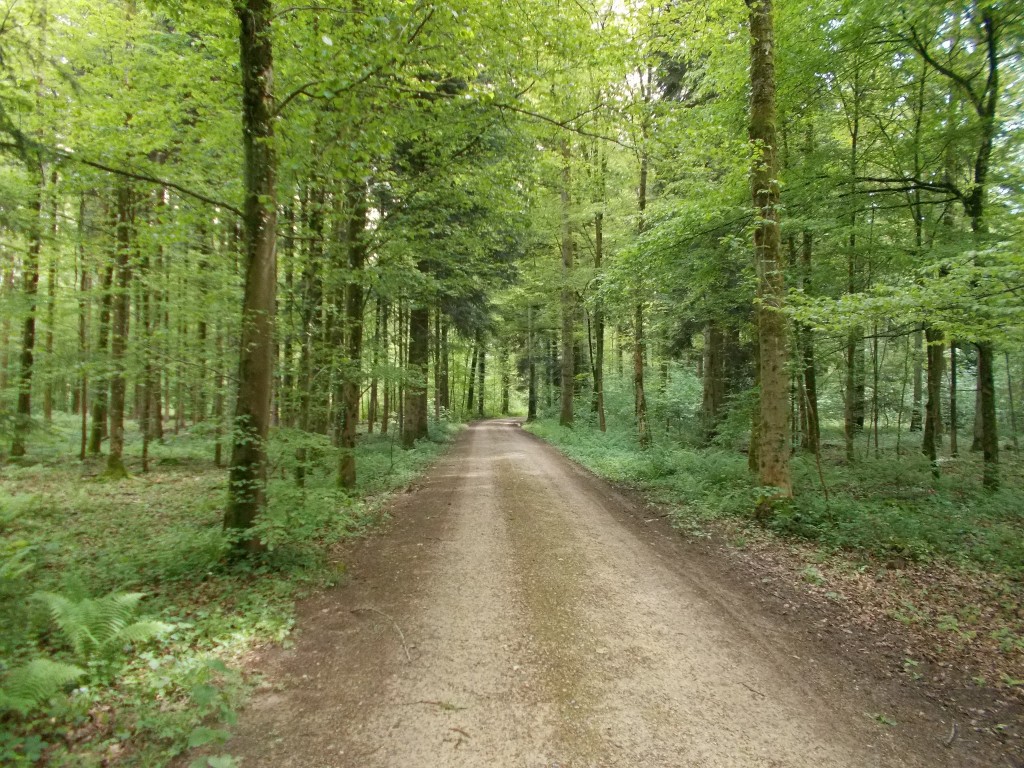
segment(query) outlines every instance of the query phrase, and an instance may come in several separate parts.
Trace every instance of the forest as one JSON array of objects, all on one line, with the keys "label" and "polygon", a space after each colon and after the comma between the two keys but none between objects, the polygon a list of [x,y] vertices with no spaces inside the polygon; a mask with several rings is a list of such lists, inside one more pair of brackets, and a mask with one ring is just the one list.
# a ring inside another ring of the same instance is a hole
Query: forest
[{"label": "forest", "polygon": [[[336,548],[377,524],[391,492],[411,484],[469,420],[510,416],[591,470],[663,504],[683,535],[715,536],[749,552],[796,552],[807,588],[836,595],[869,572],[880,575],[858,598],[920,640],[930,662],[950,664],[1002,700],[1024,700],[1024,465],[1019,457],[1024,370],[1024,7],[1009,0],[669,0],[333,0],[293,5],[280,0],[3,0],[0,14],[0,763],[8,765],[162,765],[189,747],[218,747],[251,685],[239,660],[255,644],[288,641],[296,599],[346,578]],[[208,765],[235,765],[226,753]]]}]

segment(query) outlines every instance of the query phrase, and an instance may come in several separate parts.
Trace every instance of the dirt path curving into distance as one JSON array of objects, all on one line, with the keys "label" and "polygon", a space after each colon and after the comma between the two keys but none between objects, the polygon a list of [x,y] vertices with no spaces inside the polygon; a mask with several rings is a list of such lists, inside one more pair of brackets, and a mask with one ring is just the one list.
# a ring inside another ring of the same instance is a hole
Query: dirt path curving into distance
[{"label": "dirt path curving into distance", "polygon": [[248,768],[433,768],[443,766],[582,768],[613,766],[732,768],[870,768],[992,765],[963,741],[944,747],[950,724],[938,707],[909,693],[895,697],[796,632],[764,607],[740,579],[729,577],[629,498],[571,463],[510,420],[475,423],[424,480],[394,503],[386,532],[352,544],[346,554],[348,582],[303,604],[294,648],[267,652],[255,665],[267,677],[225,748]]}]

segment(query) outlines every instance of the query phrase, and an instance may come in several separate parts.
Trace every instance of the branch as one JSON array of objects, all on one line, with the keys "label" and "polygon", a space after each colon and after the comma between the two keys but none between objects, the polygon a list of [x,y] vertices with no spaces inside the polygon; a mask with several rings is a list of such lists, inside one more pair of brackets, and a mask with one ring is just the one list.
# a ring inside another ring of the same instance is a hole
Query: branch
[{"label": "branch", "polygon": [[279,18],[293,13],[309,11],[310,12],[318,12],[342,15],[359,15],[362,11],[333,8],[326,6],[321,6],[311,5],[309,6],[297,6],[287,7],[280,10],[273,14],[272,18]]},{"label": "branch", "polygon": [[631,150],[636,148],[619,139],[605,135],[589,132],[571,125],[569,121],[561,121],[542,114],[514,106],[510,104],[494,103],[491,105],[500,110],[506,110],[533,118],[550,124],[579,135],[606,141]]},{"label": "branch", "polygon": [[967,95],[978,113],[981,114],[984,106],[980,98],[975,92],[970,80],[941,63],[931,55],[926,44],[922,41],[913,25],[908,25],[911,37],[909,41],[911,45],[921,56],[927,64],[959,86]]},{"label": "branch", "polygon": [[918,190],[947,193],[953,196],[962,202],[966,200],[964,193],[955,185],[949,182],[930,182],[910,177],[883,177],[857,176],[854,181],[891,185],[901,185],[897,187],[887,186],[886,188],[872,191],[877,192],[904,192]]},{"label": "branch", "polygon": [[434,15],[436,8],[435,6],[431,6],[428,12],[424,18],[407,40],[407,44],[411,44],[415,41],[426,25]]},{"label": "branch", "polygon": [[313,95],[308,93],[306,89],[324,82],[321,80],[315,80],[306,83],[293,91],[276,106],[274,112],[275,117],[279,116],[290,102],[300,95],[305,95],[310,98],[315,98]]},{"label": "branch", "polygon": [[55,150],[52,154],[62,159],[69,160],[122,177],[153,184],[175,190],[181,194],[207,204],[224,209],[240,217],[244,215],[240,209],[232,205],[192,190],[174,182],[148,175],[110,166],[83,158],[60,150]]}]

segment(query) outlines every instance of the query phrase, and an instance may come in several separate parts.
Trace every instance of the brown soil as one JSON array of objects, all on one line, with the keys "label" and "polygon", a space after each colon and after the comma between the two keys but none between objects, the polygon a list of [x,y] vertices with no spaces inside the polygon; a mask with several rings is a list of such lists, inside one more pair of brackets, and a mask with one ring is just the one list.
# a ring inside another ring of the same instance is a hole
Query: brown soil
[{"label": "brown soil", "polygon": [[354,542],[344,552],[347,582],[302,604],[293,648],[264,652],[253,664],[265,678],[226,748],[247,767],[281,768],[482,766],[487,768],[616,766],[813,768],[1015,766],[1008,754],[960,724],[954,733],[951,710],[891,675],[891,660],[864,647],[848,652],[805,616],[796,621],[777,596],[720,551],[684,540],[646,506],[571,463],[510,420],[474,424],[421,484],[396,501],[385,534]]}]

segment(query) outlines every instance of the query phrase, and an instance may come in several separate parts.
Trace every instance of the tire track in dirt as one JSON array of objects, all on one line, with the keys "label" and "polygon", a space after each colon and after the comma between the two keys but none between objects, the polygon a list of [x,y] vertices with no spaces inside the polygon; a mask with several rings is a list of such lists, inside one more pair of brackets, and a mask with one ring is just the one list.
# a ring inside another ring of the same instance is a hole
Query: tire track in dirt
[{"label": "tire track in dirt", "polygon": [[[386,533],[351,545],[345,553],[350,582],[303,604],[294,649],[268,652],[256,661],[267,681],[244,714],[228,748],[245,766],[411,768],[445,766],[587,768],[638,766],[693,768],[907,768],[979,765],[934,741],[914,743],[901,731],[885,729],[864,716],[877,706],[863,685],[820,656],[822,649],[799,643],[751,597],[720,581],[622,511],[636,509],[633,502],[508,421],[475,423],[416,490],[397,500]],[[941,730],[937,713],[918,712],[927,733]]]}]

